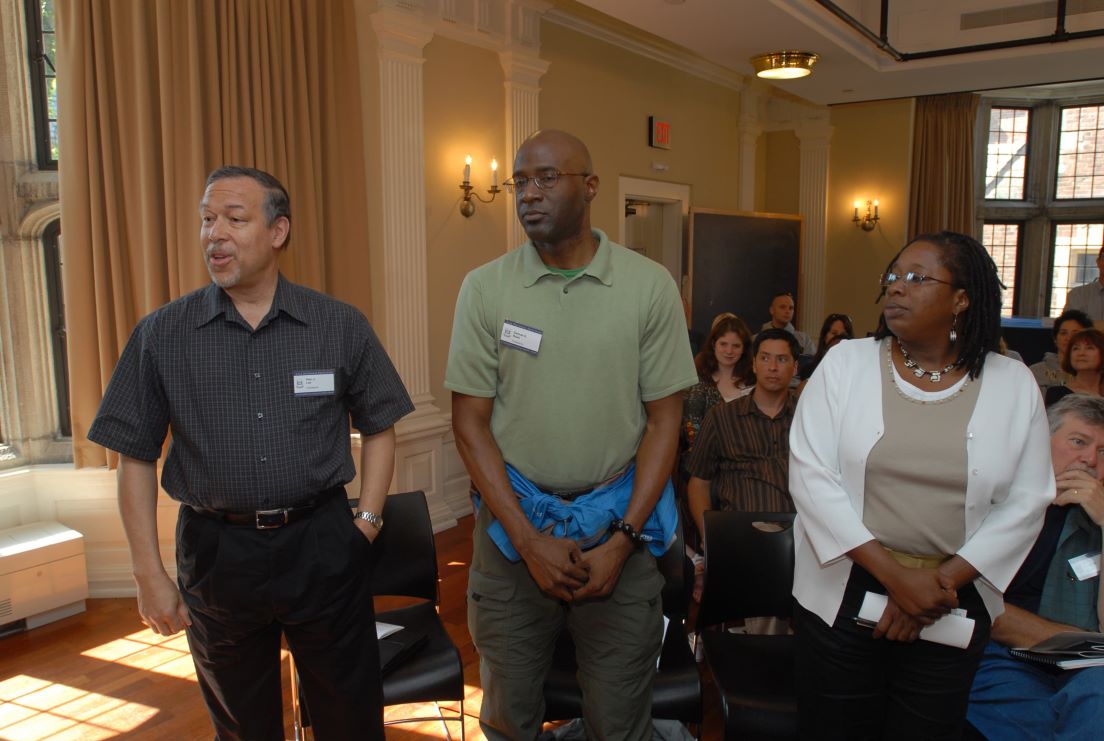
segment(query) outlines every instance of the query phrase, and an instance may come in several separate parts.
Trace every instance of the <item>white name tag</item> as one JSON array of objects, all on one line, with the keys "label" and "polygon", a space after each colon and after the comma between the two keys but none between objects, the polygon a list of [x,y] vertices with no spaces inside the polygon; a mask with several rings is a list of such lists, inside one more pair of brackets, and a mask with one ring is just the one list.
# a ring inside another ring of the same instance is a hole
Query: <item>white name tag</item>
[{"label": "white name tag", "polygon": [[1070,566],[1079,581],[1084,581],[1095,577],[1099,575],[1101,566],[1101,553],[1087,553],[1069,559]]},{"label": "white name tag", "polygon": [[504,320],[499,340],[504,344],[534,355],[538,354],[543,334],[541,330],[523,325],[509,320]]},{"label": "white name tag", "polygon": [[295,396],[310,396],[333,395],[335,391],[334,371],[311,371],[295,372],[293,376],[294,382],[293,387]]}]

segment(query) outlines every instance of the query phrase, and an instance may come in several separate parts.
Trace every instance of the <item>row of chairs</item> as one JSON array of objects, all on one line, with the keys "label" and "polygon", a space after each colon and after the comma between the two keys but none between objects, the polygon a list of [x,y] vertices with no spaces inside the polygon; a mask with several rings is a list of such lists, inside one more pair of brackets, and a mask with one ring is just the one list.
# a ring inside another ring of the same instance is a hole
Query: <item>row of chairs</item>
[{"label": "row of chairs", "polygon": [[[792,610],[793,514],[712,511],[705,514],[705,581],[695,629],[722,700],[726,738],[797,738],[792,636],[762,636],[731,633],[723,629],[725,623],[758,616],[790,617]],[[407,626],[429,638],[417,653],[383,678],[384,705],[435,702],[438,711],[435,717],[404,719],[396,722],[441,721],[446,737],[451,740],[448,722],[458,722],[464,740],[464,686],[462,658],[440,620],[437,560],[431,522],[423,491],[389,495],[382,515],[389,525],[373,543],[373,594],[418,598],[420,603],[377,614],[378,621]],[[693,582],[693,565],[686,557],[681,527],[672,546],[657,563],[666,581],[661,600],[668,622],[653,691],[652,718],[676,720],[696,728],[700,737],[702,717],[702,685],[698,666],[687,638],[687,617]],[[575,650],[569,633],[564,630],[555,649],[553,664],[544,688],[546,721],[573,719],[582,715],[582,697],[576,678]],[[292,661],[294,738],[303,740],[310,713],[301,702]],[[775,533],[755,528],[754,522],[777,522],[785,527]],[[459,713],[443,715],[440,701],[457,702]]]}]

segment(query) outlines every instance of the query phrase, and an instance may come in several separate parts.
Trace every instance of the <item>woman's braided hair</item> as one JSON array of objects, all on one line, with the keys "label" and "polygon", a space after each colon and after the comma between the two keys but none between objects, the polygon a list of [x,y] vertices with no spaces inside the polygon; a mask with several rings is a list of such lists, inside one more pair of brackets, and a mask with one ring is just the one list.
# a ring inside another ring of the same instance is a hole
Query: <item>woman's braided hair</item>
[{"label": "woman's braided hair", "polygon": [[[941,253],[940,262],[951,272],[953,287],[965,289],[970,305],[959,317],[957,327],[960,351],[956,363],[966,368],[971,379],[976,379],[983,367],[987,352],[998,352],[1001,333],[1000,322],[1003,284],[999,277],[995,263],[984,247],[974,237],[950,231],[942,231],[937,233],[918,235],[901,249],[887,265],[886,272],[890,271],[904,249],[917,242],[926,242],[939,248]],[[893,335],[886,324],[884,315],[880,317],[875,337],[882,338]],[[886,292],[884,287],[878,297],[879,302]]]}]

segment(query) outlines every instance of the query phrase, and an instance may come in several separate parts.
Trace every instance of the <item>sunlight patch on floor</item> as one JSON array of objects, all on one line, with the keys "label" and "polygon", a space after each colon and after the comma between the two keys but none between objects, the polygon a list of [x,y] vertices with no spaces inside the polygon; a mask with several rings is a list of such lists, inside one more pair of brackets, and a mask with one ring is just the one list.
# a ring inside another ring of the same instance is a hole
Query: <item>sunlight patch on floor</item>
[{"label": "sunlight patch on floor", "polygon": [[23,675],[19,675],[0,682],[0,738],[24,741],[37,741],[41,739],[105,739],[114,737],[137,728],[159,712],[157,708]]}]

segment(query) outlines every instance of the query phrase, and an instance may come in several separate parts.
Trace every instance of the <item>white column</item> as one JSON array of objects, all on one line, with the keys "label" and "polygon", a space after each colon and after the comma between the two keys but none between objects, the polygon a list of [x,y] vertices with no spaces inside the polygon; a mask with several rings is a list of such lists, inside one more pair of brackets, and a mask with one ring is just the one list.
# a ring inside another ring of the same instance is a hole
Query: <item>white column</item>
[{"label": "white column", "polygon": [[[539,127],[539,81],[549,67],[549,63],[530,53],[511,51],[499,52],[500,60],[504,74],[505,100],[505,133],[507,158],[504,163],[505,177],[510,177],[513,159],[522,142]],[[527,238],[512,208],[507,220],[506,241],[506,251],[513,249],[525,242]]]},{"label": "white column", "polygon": [[747,86],[740,92],[740,104],[741,108],[737,131],[739,148],[738,197],[737,206],[740,211],[755,211],[755,183],[758,139],[762,131],[760,112],[762,98],[756,90]]},{"label": "white column", "polygon": [[826,272],[826,231],[829,149],[833,129],[829,124],[817,122],[798,127],[795,132],[800,143],[799,213],[804,218],[801,270],[801,294],[799,298],[800,326],[804,332],[816,331],[823,319]]},{"label": "white column", "polygon": [[455,516],[443,497],[444,463],[443,441],[449,430],[448,420],[435,405],[429,386],[429,365],[427,264],[423,108],[423,49],[432,37],[432,30],[416,16],[388,6],[371,15],[372,26],[378,40],[380,113],[378,135],[382,182],[387,186],[380,189],[383,243],[372,247],[383,251],[385,307],[384,332],[388,352],[417,408],[396,426],[397,438],[395,490],[423,489],[426,493],[435,530],[455,524]]}]

